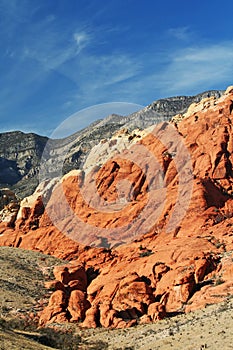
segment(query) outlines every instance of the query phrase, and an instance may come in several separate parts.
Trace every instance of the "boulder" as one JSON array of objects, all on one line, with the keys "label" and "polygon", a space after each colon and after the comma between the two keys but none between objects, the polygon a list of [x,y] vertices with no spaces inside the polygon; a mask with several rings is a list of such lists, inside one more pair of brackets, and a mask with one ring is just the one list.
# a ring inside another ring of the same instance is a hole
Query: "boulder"
[{"label": "boulder", "polygon": [[99,308],[100,314],[100,323],[103,327],[108,328],[113,326],[115,318],[117,317],[117,312],[111,308],[111,303],[106,301],[101,304],[100,304]]},{"label": "boulder", "polygon": [[166,315],[165,306],[159,302],[155,302],[149,305],[147,314],[153,322],[160,320],[166,317]]},{"label": "boulder", "polygon": [[85,291],[87,287],[87,278],[84,266],[82,265],[74,265],[70,264],[66,266],[56,266],[53,271],[55,278],[60,281],[65,285],[70,285],[71,289],[73,285],[73,289],[75,285],[76,282],[76,286],[79,285],[79,289],[81,289]]},{"label": "boulder", "polygon": [[93,305],[88,309],[87,310],[85,315],[85,319],[82,324],[82,327],[87,328],[97,328],[97,327],[99,324],[99,309],[98,305]]},{"label": "boulder", "polygon": [[69,312],[71,316],[70,322],[76,322],[83,321],[85,317],[85,314],[88,308],[90,308],[90,304],[88,300],[87,302],[86,295],[83,291],[79,290],[73,290],[70,295],[67,309]]}]

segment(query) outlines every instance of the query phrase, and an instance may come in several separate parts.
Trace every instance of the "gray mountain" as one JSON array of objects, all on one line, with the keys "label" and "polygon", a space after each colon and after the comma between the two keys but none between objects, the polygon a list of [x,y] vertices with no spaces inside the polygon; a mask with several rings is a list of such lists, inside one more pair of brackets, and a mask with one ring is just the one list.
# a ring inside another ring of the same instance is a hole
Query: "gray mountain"
[{"label": "gray mountain", "polygon": [[[4,133],[0,134],[0,188],[8,187],[14,191],[21,198],[30,195],[35,189],[38,183],[38,176],[42,154],[46,164],[47,170],[56,176],[61,170],[63,174],[73,169],[80,169],[90,149],[102,139],[109,139],[118,129],[125,128],[132,130],[137,128],[144,129],[159,122],[169,120],[175,115],[179,113],[184,114],[192,102],[197,102],[206,97],[214,96],[218,99],[224,91],[212,90],[193,96],[181,96],[162,99],[156,101],[143,109],[128,116],[122,116],[113,114],[103,119],[97,121],[91,124],[86,128],[66,138],[57,140],[52,140],[32,133],[28,134],[18,131]],[[62,169],[58,169],[60,163],[62,165]]]},{"label": "gray mountain", "polygon": [[14,131],[0,134],[0,188],[4,188],[7,187],[13,190],[21,198],[33,192],[38,183],[38,175],[40,160],[45,146],[49,138],[30,133],[28,134],[18,131]]}]

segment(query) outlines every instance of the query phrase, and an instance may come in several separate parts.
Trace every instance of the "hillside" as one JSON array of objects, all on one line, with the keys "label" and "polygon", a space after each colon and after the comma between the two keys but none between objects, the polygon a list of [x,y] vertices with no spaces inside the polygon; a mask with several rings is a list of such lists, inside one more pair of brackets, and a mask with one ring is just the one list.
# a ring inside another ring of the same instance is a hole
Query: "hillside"
[{"label": "hillside", "polygon": [[0,285],[0,348],[3,349],[51,349],[50,347],[42,346],[37,342],[33,341],[33,337],[25,337],[13,331],[24,327],[23,324],[35,323],[34,317],[39,310],[43,309],[43,305],[49,297],[48,292],[44,286],[44,282],[53,276],[52,271],[54,265],[61,264],[61,260],[39,253],[7,247],[0,247],[1,282]]},{"label": "hillside", "polygon": [[[233,290],[233,122],[233,87],[229,87],[219,98],[212,96],[190,105],[186,112],[174,115],[170,122],[162,122],[142,130],[124,128],[96,144],[86,156],[81,169],[73,170],[58,178],[51,177],[51,163],[48,162],[46,181],[41,182],[33,194],[19,202],[8,192],[9,202],[2,196],[3,209],[0,213],[0,245],[36,251],[64,260],[64,265],[53,267],[53,273],[45,284],[48,297],[32,318],[41,327],[60,327],[67,330],[71,327],[82,339],[80,346],[92,346],[84,341],[98,341],[104,349],[106,338],[109,349],[119,349],[114,342],[119,340],[125,348],[133,346],[129,336],[137,340],[136,349],[149,349],[153,341],[157,347],[175,346],[182,341],[187,349],[187,339],[194,338],[199,349],[217,345],[224,333],[226,337],[226,350],[232,331],[221,323],[230,320]],[[214,345],[211,331],[207,334],[208,324],[215,324],[216,318],[221,321]],[[165,327],[159,334],[165,334],[163,339],[155,336],[153,329],[159,329],[160,325]],[[136,330],[142,332],[142,340],[135,335]],[[203,331],[205,338],[199,334]]]},{"label": "hillside", "polygon": [[62,263],[62,260],[31,251],[6,247],[0,247],[1,282],[0,309],[1,316],[13,317],[20,316],[31,313],[37,313],[41,308],[40,304],[45,296],[49,297],[48,292],[43,284],[46,280],[50,280],[53,276],[53,268],[54,266]]}]

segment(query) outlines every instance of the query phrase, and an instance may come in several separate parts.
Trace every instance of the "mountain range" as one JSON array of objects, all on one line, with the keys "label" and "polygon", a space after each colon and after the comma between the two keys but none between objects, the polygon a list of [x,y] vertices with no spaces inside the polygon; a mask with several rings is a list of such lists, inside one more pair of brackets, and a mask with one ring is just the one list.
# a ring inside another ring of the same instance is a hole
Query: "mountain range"
[{"label": "mountain range", "polygon": [[[17,195],[21,199],[33,193],[39,182],[38,176],[40,168],[40,163],[44,148],[49,141],[49,148],[53,149],[48,156],[52,165],[54,173],[56,173],[56,164],[62,161],[63,165],[63,175],[73,169],[80,169],[92,147],[98,144],[101,139],[107,139],[120,129],[124,128],[130,131],[137,129],[142,130],[157,123],[170,120],[174,115],[185,113],[191,104],[199,102],[204,98],[212,96],[220,97],[224,91],[212,90],[193,96],[183,96],[167,98],[158,100],[141,110],[128,116],[110,115],[106,118],[95,122],[84,129],[66,138],[58,140],[50,140],[46,137],[37,135],[33,133],[26,134],[19,131],[8,132],[0,134],[0,188],[11,188]],[[66,155],[65,159],[60,160],[61,156],[65,153]]]}]

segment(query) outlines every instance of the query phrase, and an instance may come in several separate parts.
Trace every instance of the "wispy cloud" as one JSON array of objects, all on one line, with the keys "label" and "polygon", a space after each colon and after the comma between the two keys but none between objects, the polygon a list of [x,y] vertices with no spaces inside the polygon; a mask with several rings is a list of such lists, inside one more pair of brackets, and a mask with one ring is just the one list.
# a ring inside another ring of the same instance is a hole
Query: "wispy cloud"
[{"label": "wispy cloud", "polygon": [[4,87],[0,92],[0,112],[2,116],[13,114],[14,110],[20,111],[23,116],[24,112],[45,118],[51,115],[56,115],[53,120],[72,114],[78,110],[98,103],[115,102],[130,102],[145,105],[158,98],[174,95],[193,94],[212,88],[224,88],[227,82],[232,84],[233,58],[233,41],[213,41],[209,42],[203,37],[199,37],[190,26],[171,27],[154,35],[147,31],[134,33],[129,21],[103,21],[111,13],[113,2],[109,2],[105,6],[99,6],[98,2],[89,0],[87,6],[84,0],[80,13],[70,21],[61,15],[61,9],[53,12],[55,7],[49,6],[45,0],[35,6],[28,0],[0,0],[0,25],[2,50],[0,71],[2,83]]},{"label": "wispy cloud", "polygon": [[[178,48],[166,51],[163,55],[158,56],[156,51],[148,53],[144,53],[133,56],[128,53],[122,54],[118,53],[100,56],[81,55],[78,60],[75,60],[63,69],[63,74],[73,80],[77,87],[77,92],[70,97],[69,102],[66,106],[76,105],[82,108],[98,103],[114,101],[124,101],[142,104],[147,104],[158,98],[179,95],[195,94],[207,89],[224,89],[226,84],[232,84],[233,58],[233,42],[221,42],[217,44],[208,44],[196,46],[191,46],[187,45],[182,48]],[[148,63],[145,70],[144,62]]]},{"label": "wispy cloud", "polygon": [[[140,75],[143,68],[142,62],[128,54],[117,53],[107,55],[98,55],[82,54],[74,59],[66,66],[60,68],[61,73],[75,83],[77,87],[77,91],[71,98],[72,102],[81,107],[87,107],[93,104],[106,102],[119,101],[135,102],[130,99],[132,98],[131,89],[133,92],[133,80]],[[128,88],[124,91],[124,84],[128,84]],[[70,99],[68,105],[70,107]]]},{"label": "wispy cloud", "polygon": [[[120,57],[109,56],[95,61],[93,56],[91,64],[83,67],[85,71],[91,66],[99,72],[91,78],[83,81],[83,85],[84,90],[88,88],[90,102],[93,95],[97,93],[102,93],[104,97],[113,98],[118,98],[130,102],[141,103],[150,103],[150,99],[152,100],[161,97],[186,94],[195,94],[207,89],[224,89],[228,84],[232,84],[233,58],[233,42],[222,42],[215,44],[204,44],[197,46],[188,46],[171,50],[166,52],[158,59],[156,52],[139,55],[135,57],[128,55]],[[144,60],[148,63],[145,71],[143,64]],[[112,91],[107,87],[112,85]]]},{"label": "wispy cloud", "polygon": [[158,82],[158,87],[169,94],[174,93],[183,93],[196,90],[202,91],[203,87],[206,89],[211,88],[217,88],[224,83],[231,82],[232,78],[233,64],[233,42],[224,42],[216,44],[207,44],[202,46],[190,47],[186,47],[171,54],[168,64],[162,71],[158,72],[154,75]]},{"label": "wispy cloud", "polygon": [[189,27],[185,26],[186,27],[180,27],[172,28],[168,29],[167,34],[170,36],[175,38],[176,39],[184,41],[188,40],[190,38],[191,34]]},{"label": "wispy cloud", "polygon": [[[27,100],[30,105],[30,97],[38,91],[43,84],[50,84],[51,74],[61,75],[60,84],[62,79],[62,66],[68,65],[69,61],[75,58],[90,44],[93,37],[89,30],[86,30],[86,24],[81,22],[65,27],[61,32],[60,23],[57,19],[55,14],[51,13],[43,17],[39,17],[32,25],[32,18],[39,9],[39,6],[35,7],[30,5],[30,1],[24,0],[20,2],[17,0],[12,0],[10,3],[5,0],[0,0],[0,8],[3,12],[0,16],[0,24],[2,43],[5,51],[0,59],[0,70],[3,87],[5,88],[0,91],[0,96],[1,104],[0,109],[1,115],[13,114],[13,106],[20,108]],[[72,81],[72,85],[77,83],[72,80],[72,73],[71,70],[69,76],[64,76],[64,78]],[[36,114],[42,113],[35,109]],[[56,85],[53,90],[56,91]],[[64,91],[64,96],[66,95],[66,91]],[[46,105],[44,100],[44,106]]]},{"label": "wispy cloud", "polygon": [[[32,59],[39,62],[45,70],[54,70],[59,69],[59,67],[78,55],[91,41],[91,36],[83,30],[79,32],[71,33],[65,33],[61,36],[56,28],[48,28],[47,30],[43,27],[43,32],[40,36],[36,35],[29,37],[27,43],[23,49],[22,54],[23,59]],[[47,28],[50,24],[48,22],[44,23],[39,23],[41,27],[46,25]]]},{"label": "wispy cloud", "polygon": [[91,35],[86,32],[82,31],[80,32],[75,32],[73,36],[73,37],[75,41],[77,46],[77,51],[75,52],[79,53],[90,43],[91,39]]}]

